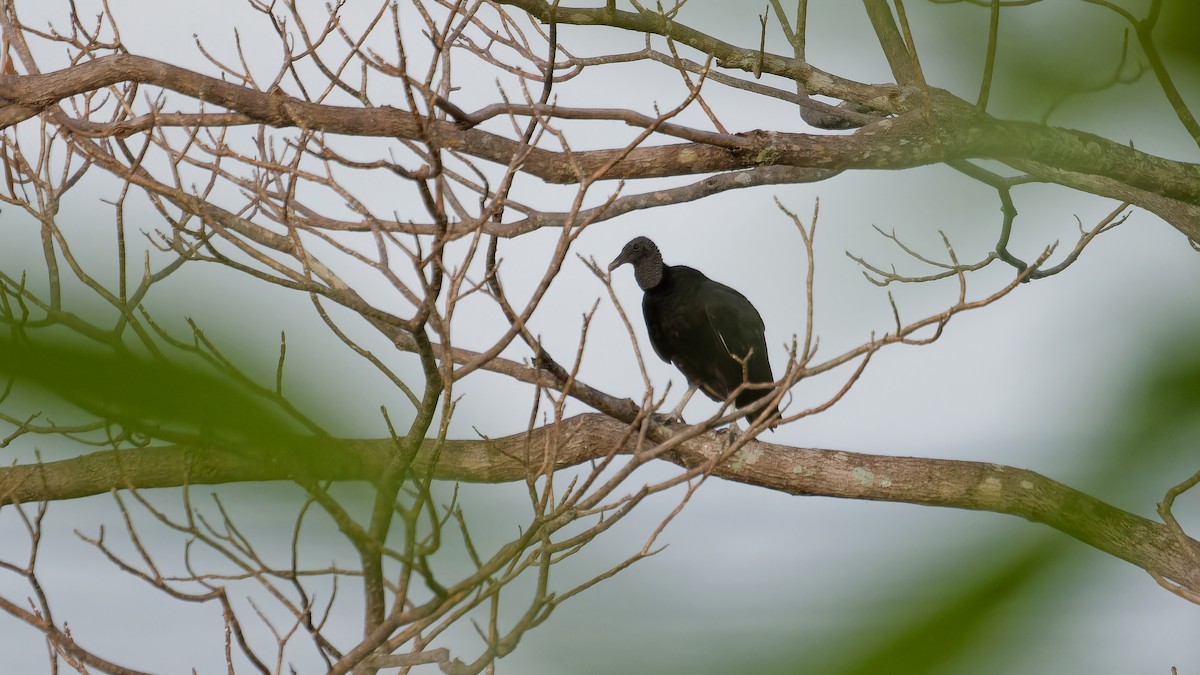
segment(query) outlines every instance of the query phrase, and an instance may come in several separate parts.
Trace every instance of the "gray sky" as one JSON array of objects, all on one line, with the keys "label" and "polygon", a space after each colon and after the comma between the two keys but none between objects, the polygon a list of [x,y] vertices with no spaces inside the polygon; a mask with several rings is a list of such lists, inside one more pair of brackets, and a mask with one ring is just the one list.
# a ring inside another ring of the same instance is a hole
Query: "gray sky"
[{"label": "gray sky", "polygon": [[[958,561],[1001,561],[1038,537],[1064,537],[1041,526],[990,514],[788,496],[715,480],[706,485],[665,534],[666,550],[567,604],[497,666],[500,673],[722,672],[773,653],[797,665],[831,639],[870,634],[921,609],[910,591],[952,570]],[[877,453],[991,461],[1027,468],[1077,486],[1093,479],[1090,459],[1107,438],[1142,370],[1169,341],[1200,324],[1200,259],[1178,232],[1148,214],[1136,211],[1126,224],[1098,239],[1075,266],[1060,276],[1026,285],[995,306],[953,319],[944,337],[931,347],[892,347],[878,356],[853,392],[832,411],[777,430],[772,442]],[[820,198],[816,314],[823,355],[829,356],[891,327],[886,291],[867,284],[845,250],[884,264],[910,265],[871,226],[892,230],[930,255],[942,254],[936,231],[945,231],[963,260],[981,258],[993,243],[1001,221],[995,195],[948,168],[843,175],[823,183],[744,190],[665,210],[634,213],[596,226],[579,239],[574,251],[606,264],[633,235],[652,236],[670,263],[691,265],[747,294],[763,315],[777,373],[785,360],[783,345],[803,328],[801,239],[773,198],[807,219]],[[1139,569],[1072,542],[1069,561],[1011,599],[1012,614],[1051,615],[1052,622],[998,621],[988,637],[1006,651],[1004,662],[969,663],[972,673],[1052,672],[1185,673],[1200,667],[1195,648],[1196,608],[1161,590]],[[55,530],[41,568],[62,617],[103,654],[160,650],[139,666],[167,672],[218,672],[222,659],[213,607],[181,607],[122,577],[70,534],[120,522],[108,497],[53,505]],[[382,435],[377,405],[402,400],[358,361],[327,357],[338,345],[312,314],[308,301],[212,268],[179,274],[157,299],[160,315],[201,289],[213,301],[186,303],[185,314],[228,331],[231,316],[263,377],[272,372],[279,331],[286,328],[302,404],[326,407],[347,433]],[[573,354],[581,315],[601,298],[581,376],[610,394],[640,398],[641,384],[634,357],[603,287],[573,256],[533,320],[549,345]],[[237,4],[127,2],[111,2],[133,51],[203,68],[190,35],[227,57],[231,54],[231,26],[248,18]],[[872,82],[889,78],[881,55],[869,47],[869,26],[858,4],[814,3],[809,58],[824,69]],[[1020,188],[1013,251],[1027,260],[1058,238],[1069,248],[1078,218],[1091,226],[1115,205],[1052,188]],[[971,59],[937,59],[954,36],[980,36],[987,12],[914,3],[911,12],[929,81],[971,99],[979,66]],[[571,105],[673,106],[683,89],[670,71],[617,69],[558,88],[560,100]],[[455,433],[503,435],[525,428],[531,394],[488,374],[462,384]],[[1132,110],[1117,97],[1104,95],[1086,117],[1065,121],[1158,151],[1187,138],[1164,110]],[[668,492],[563,569],[563,584],[635,551],[680,495]],[[705,94],[732,129],[805,129],[788,105],[751,105],[750,99],[713,85]],[[723,3],[693,0],[680,19],[744,44],[755,40],[757,22],[749,11]],[[1095,495],[1148,518],[1164,490],[1196,467],[1148,468],[1121,491]],[[670,407],[686,386],[680,374],[652,356],[640,318],[640,293],[626,269],[613,282],[632,319],[656,390],[673,381]],[[0,628],[0,648],[14,672],[44,672],[44,649],[27,629]],[[509,289],[520,290],[522,262],[543,259],[555,233],[542,233],[501,245]],[[463,501],[481,517],[522,507],[524,486],[464,487]],[[894,289],[907,318],[941,308],[958,290],[951,285]],[[261,508],[253,490],[230,489],[230,500],[245,500],[248,532],[291,528],[288,514]],[[562,31],[561,37],[581,55],[615,49],[610,33]],[[64,217],[93,227],[101,188],[64,206]],[[490,74],[460,93],[463,107],[496,100]],[[1011,274],[998,266],[972,280],[972,298],[991,292]],[[522,196],[535,203],[559,203],[569,191],[529,183]],[[845,375],[800,384],[796,399],[816,399]],[[1055,10],[1020,25],[1036,37],[1054,27]],[[5,268],[20,264],[13,242],[35,242],[6,232]],[[269,40],[246,41],[265,63],[276,57]],[[714,409],[697,396],[686,417],[696,419]],[[1193,500],[1178,505],[1185,528],[1196,507]],[[475,318],[484,329],[498,324],[494,313]],[[359,189],[386,201],[387,187]],[[0,541],[23,543],[15,529]],[[147,208],[143,228],[157,226]],[[357,632],[351,612],[344,633]],[[1056,600],[1038,605],[1041,592]]]}]

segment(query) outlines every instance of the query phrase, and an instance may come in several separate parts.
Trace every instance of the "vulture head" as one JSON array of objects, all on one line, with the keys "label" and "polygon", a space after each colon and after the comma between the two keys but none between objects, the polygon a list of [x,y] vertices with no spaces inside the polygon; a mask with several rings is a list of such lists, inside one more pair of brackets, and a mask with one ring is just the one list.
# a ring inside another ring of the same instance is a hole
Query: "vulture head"
[{"label": "vulture head", "polygon": [[663,260],[660,252],[656,245],[649,239],[643,236],[639,236],[628,242],[617,257],[607,266],[610,272],[621,265],[628,263],[634,267],[635,278],[642,291],[655,287],[661,282],[663,275]]}]

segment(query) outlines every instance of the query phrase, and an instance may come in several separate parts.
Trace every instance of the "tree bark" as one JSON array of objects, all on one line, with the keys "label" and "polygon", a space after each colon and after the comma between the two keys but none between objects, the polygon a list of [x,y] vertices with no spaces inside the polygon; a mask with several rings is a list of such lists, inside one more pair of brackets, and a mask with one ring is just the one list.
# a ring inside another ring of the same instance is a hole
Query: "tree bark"
[{"label": "tree bark", "polygon": [[[772,165],[838,171],[854,169],[902,169],[964,159],[994,159],[1023,166],[1041,179],[1142,206],[1165,219],[1194,241],[1200,241],[1200,165],[1165,159],[1089,133],[1023,122],[999,120],[978,112],[972,105],[942,90],[930,89],[931,111],[915,106],[916,99],[899,107],[907,113],[866,126],[852,134],[834,135],[757,131],[723,135],[720,144],[693,142],[619,149],[561,152],[533,147],[522,165],[522,171],[550,183],[576,183],[591,176],[619,157],[603,178],[624,180],[703,174]],[[370,108],[315,104],[277,91],[258,91],[144,57],[122,54],[105,56],[48,74],[0,77],[0,129],[37,115],[68,97],[123,82],[149,83],[238,113],[218,120],[231,124],[262,124],[273,127],[295,127],[338,134],[423,140],[431,133],[436,145],[504,165],[521,150],[519,142],[500,135],[446,121],[421,118],[412,112],[385,106]],[[104,131],[79,124],[77,131],[118,135],[130,132],[119,124]],[[895,89],[894,85],[875,85],[881,89]]]},{"label": "tree bark", "polygon": [[[896,502],[994,512],[1022,517],[1054,528],[1082,542],[1194,590],[1200,589],[1200,541],[1175,536],[1166,526],[1122,510],[1035,472],[991,463],[864,454],[825,449],[795,447],[750,440],[731,457],[711,468],[711,476],[791,494]],[[0,497],[6,504],[73,499],[133,487],[140,489],[287,479],[294,477],[295,463],[263,461],[261,457],[187,446],[167,446],[134,450],[98,452],[73,459],[0,468]],[[542,466],[550,446],[558,470],[617,453],[629,455],[654,450],[651,441],[639,448],[630,427],[605,415],[592,412],[532,430],[497,439],[447,441],[439,453],[429,441],[419,450],[412,465],[414,472],[446,480],[493,483],[523,480]],[[305,474],[322,480],[377,480],[395,450],[392,439],[339,439],[311,454],[304,464]],[[706,466],[726,452],[728,440],[723,434],[707,433],[662,454],[660,458],[686,468]],[[649,434],[664,441],[671,432],[658,426]]]}]

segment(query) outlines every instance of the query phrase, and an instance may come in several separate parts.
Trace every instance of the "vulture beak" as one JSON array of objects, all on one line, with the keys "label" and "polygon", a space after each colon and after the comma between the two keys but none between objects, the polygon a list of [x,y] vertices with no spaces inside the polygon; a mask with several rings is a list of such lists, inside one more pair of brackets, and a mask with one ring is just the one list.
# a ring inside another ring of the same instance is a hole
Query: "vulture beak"
[{"label": "vulture beak", "polygon": [[608,271],[611,272],[621,265],[629,262],[631,255],[630,251],[623,250],[608,266]]}]

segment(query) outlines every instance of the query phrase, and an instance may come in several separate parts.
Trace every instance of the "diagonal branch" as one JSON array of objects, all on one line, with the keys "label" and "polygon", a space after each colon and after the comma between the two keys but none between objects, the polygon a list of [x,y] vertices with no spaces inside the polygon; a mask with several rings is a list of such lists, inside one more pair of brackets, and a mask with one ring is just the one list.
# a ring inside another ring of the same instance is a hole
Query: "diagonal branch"
[{"label": "diagonal branch", "polygon": [[886,0],[863,0],[864,7],[875,31],[877,39],[884,52],[897,83],[902,86],[917,86],[922,83],[915,68],[909,48],[897,26],[891,10]]}]

